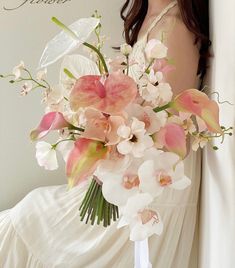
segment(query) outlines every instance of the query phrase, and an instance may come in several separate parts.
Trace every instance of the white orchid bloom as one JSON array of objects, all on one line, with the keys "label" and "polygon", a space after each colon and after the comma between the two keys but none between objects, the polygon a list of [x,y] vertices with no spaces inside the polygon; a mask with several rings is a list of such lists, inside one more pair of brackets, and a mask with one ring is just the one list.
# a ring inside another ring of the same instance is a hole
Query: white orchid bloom
[{"label": "white orchid bloom", "polygon": [[67,161],[71,151],[74,149],[74,141],[70,140],[72,141],[67,140],[69,141],[63,141],[59,143],[56,147],[56,151],[57,150],[61,153],[63,158],[66,163]]},{"label": "white orchid bloom", "polygon": [[48,66],[54,63],[61,58],[76,48],[77,48],[88,39],[90,35],[98,25],[101,21],[99,19],[90,17],[92,18],[84,18],[80,19],[69,26],[68,28],[73,31],[76,36],[76,38],[64,30],[62,31],[50,41],[48,42],[40,59],[39,68],[43,68]]},{"label": "white orchid bloom", "polygon": [[151,194],[152,197],[156,197],[162,194],[166,187],[172,188],[178,190],[182,190],[186,188],[191,184],[191,180],[184,174],[184,162],[180,161],[179,156],[173,153],[166,152],[162,152],[154,158],[146,161],[140,166],[138,173],[140,181],[140,185],[139,186],[141,191]]},{"label": "white orchid bloom", "polygon": [[161,235],[163,228],[163,224],[159,213],[147,207],[152,203],[153,199],[152,196],[147,193],[138,193],[128,199],[126,206],[122,210],[122,217],[119,221],[118,228],[129,225],[130,231],[130,240],[135,241],[140,241],[146,239],[154,234]]},{"label": "white orchid bloom", "polygon": [[149,135],[151,135],[160,130],[160,128],[164,126],[166,124],[167,120],[167,113],[164,111],[157,113],[154,112],[152,107],[150,106],[144,106],[144,107],[138,104],[132,103],[134,104],[130,104],[126,109],[126,113],[127,112],[129,117],[134,117],[138,119],[140,121],[145,123],[145,128]]},{"label": "white orchid bloom", "polygon": [[132,118],[132,122],[131,122],[130,126],[123,125],[118,128],[117,134],[124,140],[120,142],[117,146],[118,152],[124,155],[131,154],[135,157],[142,157],[144,153],[144,151],[152,146],[153,146],[153,141],[151,137],[147,134],[146,135],[145,123],[140,121],[136,118]]},{"label": "white orchid bloom", "polygon": [[107,201],[118,206],[124,206],[129,198],[139,192],[139,187],[138,168],[141,163],[139,159],[131,159],[128,155],[119,160],[103,160],[96,170],[95,174],[102,183],[102,191],[103,195]]},{"label": "white orchid bloom", "polygon": [[21,60],[20,64],[14,67],[12,73],[15,77],[14,79],[16,80],[20,78],[22,70],[24,70],[25,66],[24,62],[22,61]]}]

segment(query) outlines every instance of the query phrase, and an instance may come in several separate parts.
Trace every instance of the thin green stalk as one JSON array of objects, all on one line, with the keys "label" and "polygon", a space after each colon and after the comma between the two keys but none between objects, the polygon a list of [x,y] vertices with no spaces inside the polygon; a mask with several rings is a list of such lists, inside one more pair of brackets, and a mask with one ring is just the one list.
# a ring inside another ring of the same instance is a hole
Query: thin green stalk
[{"label": "thin green stalk", "polygon": [[[67,26],[55,17],[52,17],[52,21],[61,28],[69,35],[74,39],[78,41],[80,41],[75,33]],[[101,52],[94,46],[86,42],[84,42],[83,45],[91,49],[95,52],[96,52],[100,59],[103,65],[105,72],[105,74],[108,74],[108,69],[104,58]]]},{"label": "thin green stalk", "polygon": [[166,105],[154,108],[153,111],[156,113],[163,111],[171,107],[172,106],[172,102],[171,102],[167,104]]}]

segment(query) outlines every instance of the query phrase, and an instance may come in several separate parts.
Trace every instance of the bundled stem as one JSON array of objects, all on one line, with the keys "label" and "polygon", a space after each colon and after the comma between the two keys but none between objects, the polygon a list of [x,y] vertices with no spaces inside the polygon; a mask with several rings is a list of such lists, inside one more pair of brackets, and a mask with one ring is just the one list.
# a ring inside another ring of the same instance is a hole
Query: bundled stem
[{"label": "bundled stem", "polygon": [[94,225],[96,221],[98,225],[102,222],[103,222],[103,226],[106,227],[110,225],[112,221],[116,221],[119,217],[119,214],[118,207],[106,201],[102,193],[102,185],[101,185],[93,178],[86,194],[79,209],[80,211],[80,216],[82,221],[86,219],[86,224],[90,221],[92,226],[93,225]]}]

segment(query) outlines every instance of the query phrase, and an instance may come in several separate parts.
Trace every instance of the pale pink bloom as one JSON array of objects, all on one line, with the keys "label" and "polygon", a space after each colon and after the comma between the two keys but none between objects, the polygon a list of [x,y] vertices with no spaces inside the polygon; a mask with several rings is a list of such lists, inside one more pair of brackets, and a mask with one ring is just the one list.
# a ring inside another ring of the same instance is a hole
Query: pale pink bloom
[{"label": "pale pink bloom", "polygon": [[117,146],[118,151],[122,154],[125,155],[130,154],[134,156],[135,157],[142,157],[144,153],[144,151],[152,146],[153,146],[153,141],[151,137],[147,134],[146,135],[145,123],[138,120],[139,119],[133,118],[129,126],[124,125],[119,127],[117,132],[119,136],[123,139]]},{"label": "pale pink bloom", "polygon": [[116,144],[120,141],[120,137],[117,134],[117,130],[119,126],[124,124],[125,123],[125,119],[121,116],[110,116],[106,115],[99,111],[91,108],[87,108],[84,113],[84,116],[86,120],[85,130],[82,134],[83,137],[96,140],[102,141],[106,143],[108,145],[112,145]]},{"label": "pale pink bloom", "polygon": [[110,149],[101,142],[83,138],[80,138],[75,142],[74,147],[70,153],[68,157],[66,168],[66,175],[67,173],[69,187],[73,187],[85,180],[94,173],[100,160],[105,159]]},{"label": "pale pink bloom", "polygon": [[114,59],[109,61],[109,65],[112,72],[120,71],[124,71],[127,67],[126,62],[126,58],[124,56],[120,56],[120,55],[114,58]]},{"label": "pale pink bloom", "polygon": [[47,69],[45,68],[41,70],[37,73],[36,77],[38,81],[41,81],[45,79],[47,74]]},{"label": "pale pink bloom", "polygon": [[69,127],[70,125],[70,123],[66,121],[62,113],[58,112],[50,112],[46,114],[45,114],[42,119],[39,125],[36,129],[31,132],[30,136],[32,140],[35,140],[40,139],[46,136],[50,131],[54,130],[58,130]]},{"label": "pale pink bloom", "polygon": [[148,206],[154,201],[151,195],[147,193],[138,193],[127,200],[126,206],[122,210],[122,217],[119,221],[118,228],[121,228],[125,226],[129,226],[130,230],[130,241],[139,241],[144,240],[154,234],[161,235],[163,230],[163,224],[160,215],[157,211],[148,208]]},{"label": "pale pink bloom", "polygon": [[176,115],[174,115],[168,118],[168,123],[174,123],[180,125],[185,131],[186,136],[188,133],[193,134],[197,130],[195,125],[192,119],[191,118],[191,114],[187,113],[184,113],[180,112],[178,116]]},{"label": "pale pink bloom", "polygon": [[16,80],[20,78],[22,70],[26,69],[25,68],[25,65],[23,61],[21,61],[20,64],[14,67],[12,73],[15,77],[14,79]]},{"label": "pale pink bloom", "polygon": [[151,60],[152,59],[161,59],[166,57],[167,55],[168,48],[160,41],[156,39],[152,39],[150,40],[149,40],[145,48],[145,52],[147,59]]},{"label": "pale pink bloom", "polygon": [[166,124],[167,118],[167,113],[164,111],[157,113],[154,112],[152,107],[148,106],[144,106],[144,107],[138,104],[133,103],[128,106],[126,110],[130,118],[134,117],[141,121],[145,123],[145,128],[149,135],[150,134],[151,135],[160,130],[160,128],[164,126]]},{"label": "pale pink bloom", "polygon": [[156,197],[162,194],[165,188],[167,187],[178,190],[182,190],[186,188],[191,184],[191,180],[185,176],[184,171],[184,165],[183,161],[179,161],[180,159],[176,154],[168,152],[161,152],[156,158],[149,160],[145,161],[140,167],[138,173],[140,181],[140,185],[139,186],[141,191],[148,193],[152,195],[152,197]]},{"label": "pale pink bloom", "polygon": [[160,129],[161,130],[154,135],[154,140],[158,148],[166,148],[168,151],[173,152],[177,154],[182,158],[186,157],[187,152],[186,139],[186,135],[184,130],[183,127],[177,124],[173,123],[167,123],[164,127]]},{"label": "pale pink bloom", "polygon": [[192,144],[192,149],[193,151],[197,151],[199,148],[203,148],[207,145],[208,141],[208,139],[201,136],[200,135],[199,133],[197,136],[196,135]]},{"label": "pale pink bloom", "polygon": [[188,89],[179,94],[174,100],[172,104],[172,107],[176,109],[177,111],[186,112],[196,115],[204,121],[209,131],[216,133],[222,133],[222,131],[219,122],[219,109],[218,104],[214,101],[209,99],[207,95],[204,93],[196,89]]},{"label": "pale pink bloom", "polygon": [[70,95],[70,103],[72,110],[76,111],[82,107],[92,107],[101,111],[105,113],[112,114],[116,114],[123,111],[128,104],[132,102],[135,98],[137,93],[137,86],[133,79],[125,75],[120,72],[116,72],[110,74],[107,78],[102,76],[92,75],[84,76],[78,79]]},{"label": "pale pink bloom", "polygon": [[120,47],[120,51],[123,55],[127,56],[131,54],[132,50],[132,47],[129,45],[125,43],[126,44],[122,44]]},{"label": "pale pink bloom", "polygon": [[20,91],[21,96],[25,96],[33,89],[33,85],[31,81],[28,81],[24,83],[21,89],[21,93]]},{"label": "pale pink bloom", "polygon": [[154,62],[153,69],[156,72],[160,72],[164,74],[164,75],[176,69],[175,66],[174,66],[170,64],[167,63],[169,62],[165,59],[158,59]]}]

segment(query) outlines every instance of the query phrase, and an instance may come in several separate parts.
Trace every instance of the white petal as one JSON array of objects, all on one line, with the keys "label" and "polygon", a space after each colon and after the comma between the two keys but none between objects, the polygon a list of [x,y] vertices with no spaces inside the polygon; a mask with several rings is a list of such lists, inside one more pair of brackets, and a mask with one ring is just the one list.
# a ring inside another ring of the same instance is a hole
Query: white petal
[{"label": "white petal", "polygon": [[156,197],[162,194],[162,193],[164,189],[159,183],[155,175],[155,164],[153,160],[147,160],[141,165],[138,171],[139,179],[140,179],[140,183],[139,187],[141,191],[151,194],[152,197]]},{"label": "white petal", "polygon": [[117,146],[118,152],[124,155],[131,153],[133,146],[133,144],[129,141],[124,141],[120,142]]},{"label": "white petal", "polygon": [[65,74],[64,69],[68,69],[77,79],[85,75],[99,75],[100,73],[98,68],[95,62],[94,62],[88,58],[85,57],[81,55],[69,55],[65,57],[61,65],[60,74],[60,81],[62,85],[67,83],[68,80],[68,76]]},{"label": "white petal", "polygon": [[105,199],[110,203],[118,206],[122,206],[126,204],[127,200],[132,196],[133,196],[138,192],[138,188],[136,187],[133,188],[129,190],[124,188],[122,185],[122,180],[123,176],[120,177],[120,180],[114,180],[110,178],[112,178],[112,174],[110,174],[109,180],[105,180],[102,186],[102,192]]},{"label": "white petal", "polygon": [[183,190],[190,186],[191,185],[191,181],[188,177],[184,176],[184,177],[181,178],[183,179],[178,180],[170,185],[169,187],[177,190]]},{"label": "white petal", "polygon": [[150,194],[146,193],[139,193],[134,196],[129,198],[126,205],[123,210],[123,214],[129,215],[131,216],[136,215],[138,211],[143,209],[153,201],[153,198]]},{"label": "white petal", "polygon": [[61,152],[62,155],[65,162],[67,162],[68,158],[70,153],[74,147],[74,141],[66,141],[59,143],[57,146],[57,150]]},{"label": "white petal", "polygon": [[70,25],[69,28],[77,35],[77,39],[75,39],[69,35],[69,34],[64,31],[62,31],[50,41],[47,44],[41,57],[39,65],[39,68],[43,68],[55,62],[65,55],[67,54],[87,40],[91,34],[100,22],[100,20],[95,18],[82,18]]},{"label": "white petal", "polygon": [[119,127],[117,131],[118,136],[125,139],[128,139],[131,134],[131,131],[130,127],[123,125]]}]

